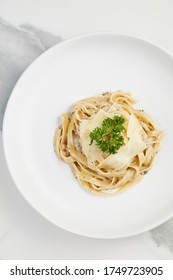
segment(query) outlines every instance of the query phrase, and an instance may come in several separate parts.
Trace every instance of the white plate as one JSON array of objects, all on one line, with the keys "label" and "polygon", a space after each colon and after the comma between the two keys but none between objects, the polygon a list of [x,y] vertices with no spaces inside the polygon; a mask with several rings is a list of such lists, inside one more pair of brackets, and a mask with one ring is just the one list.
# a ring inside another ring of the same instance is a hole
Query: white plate
[{"label": "white plate", "polygon": [[[173,59],[169,53],[150,43],[140,39],[109,33],[100,33],[83,36],[66,41],[55,46],[39,57],[23,74],[15,87],[8,103],[4,119],[3,132],[3,139],[5,154],[9,170],[16,185],[25,198],[36,210],[53,223],[67,230],[81,235],[99,238],[115,238],[133,235],[150,229],[165,221],[173,215],[172,165],[173,161],[173,127],[172,122],[173,100]],[[72,174],[68,165],[57,159],[53,149],[53,135],[58,123],[59,116],[71,106],[75,101],[104,91],[118,89],[132,92],[142,108],[151,115],[160,128],[164,130],[165,137],[153,168],[141,181],[124,193],[116,196],[102,197],[87,192],[80,186]]]}]

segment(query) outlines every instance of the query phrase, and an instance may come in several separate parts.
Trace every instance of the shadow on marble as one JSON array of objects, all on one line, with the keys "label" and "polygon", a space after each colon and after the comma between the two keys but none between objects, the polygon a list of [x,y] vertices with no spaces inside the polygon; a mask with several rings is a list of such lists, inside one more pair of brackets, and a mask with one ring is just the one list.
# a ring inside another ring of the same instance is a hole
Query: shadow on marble
[{"label": "shadow on marble", "polygon": [[28,24],[23,24],[21,27],[17,28],[0,18],[0,129],[2,129],[2,125],[3,117],[5,109],[8,99],[15,84],[22,73],[33,60],[35,59],[48,48],[61,41],[61,37],[59,37]]}]

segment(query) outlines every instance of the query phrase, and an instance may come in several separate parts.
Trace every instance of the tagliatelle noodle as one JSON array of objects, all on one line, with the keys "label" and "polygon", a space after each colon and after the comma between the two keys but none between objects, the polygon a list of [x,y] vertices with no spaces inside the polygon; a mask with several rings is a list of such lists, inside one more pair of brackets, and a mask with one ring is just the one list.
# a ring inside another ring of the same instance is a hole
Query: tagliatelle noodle
[{"label": "tagliatelle noodle", "polygon": [[[92,191],[98,194],[112,194],[121,192],[125,190],[131,185],[139,180],[142,176],[148,172],[152,165],[159,148],[163,133],[159,131],[151,118],[142,110],[134,108],[135,101],[130,93],[126,93],[122,91],[116,91],[114,92],[106,92],[96,96],[81,100],[75,103],[72,110],[68,113],[63,113],[61,120],[61,124],[56,130],[54,138],[54,149],[58,157],[70,165],[75,176],[81,185],[84,186],[87,190]],[[112,118],[116,115],[120,116],[125,119],[124,130],[122,133],[124,140],[124,145],[114,154],[109,155],[101,151],[98,145],[94,142],[90,146],[90,133],[95,127],[100,127],[104,119],[108,118]]]}]

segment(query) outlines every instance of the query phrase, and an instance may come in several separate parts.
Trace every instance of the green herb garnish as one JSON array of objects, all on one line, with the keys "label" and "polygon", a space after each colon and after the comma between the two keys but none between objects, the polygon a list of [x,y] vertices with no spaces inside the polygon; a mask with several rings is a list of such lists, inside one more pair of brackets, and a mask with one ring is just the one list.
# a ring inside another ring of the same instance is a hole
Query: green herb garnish
[{"label": "green herb garnish", "polygon": [[122,133],[124,129],[124,125],[123,127],[125,121],[124,118],[115,115],[113,119],[109,118],[107,118],[102,122],[102,126],[100,127],[96,127],[90,134],[90,145],[92,145],[93,141],[96,141],[96,143],[103,152],[110,154],[115,154],[120,147],[124,144],[124,139],[121,134],[121,131]]}]

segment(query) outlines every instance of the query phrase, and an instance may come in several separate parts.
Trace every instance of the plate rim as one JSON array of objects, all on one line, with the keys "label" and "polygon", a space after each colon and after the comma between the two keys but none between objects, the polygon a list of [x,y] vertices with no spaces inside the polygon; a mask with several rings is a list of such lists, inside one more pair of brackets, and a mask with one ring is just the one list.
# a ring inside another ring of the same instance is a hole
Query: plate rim
[{"label": "plate rim", "polygon": [[149,225],[145,226],[138,230],[134,231],[131,233],[125,233],[120,235],[110,234],[109,233],[110,237],[99,236],[98,234],[92,235],[94,234],[88,234],[79,233],[76,229],[72,230],[65,227],[60,224],[55,223],[51,218],[40,210],[38,208],[25,194],[21,187],[19,187],[12,173],[9,162],[9,159],[7,155],[6,136],[6,120],[8,116],[9,112],[10,105],[15,95],[16,88],[23,78],[24,75],[26,75],[28,70],[34,66],[32,65],[39,63],[39,60],[41,60],[48,56],[50,52],[54,49],[61,47],[73,41],[80,40],[80,39],[95,36],[104,35],[108,36],[109,35],[117,37],[127,38],[137,40],[148,44],[155,47],[163,52],[169,56],[173,60],[173,54],[165,48],[154,42],[149,40],[142,37],[128,35],[120,33],[105,31],[104,32],[100,31],[101,32],[94,32],[86,33],[81,35],[75,36],[56,44],[48,49],[37,57],[22,73],[16,83],[11,92],[10,96],[6,105],[5,111],[3,119],[2,130],[2,141],[4,154],[7,167],[11,178],[15,186],[28,204],[40,215],[53,224],[58,227],[62,229],[77,235],[91,238],[104,239],[112,239],[123,238],[137,235],[151,230],[169,220],[173,215],[173,211],[168,215],[156,222]]}]

